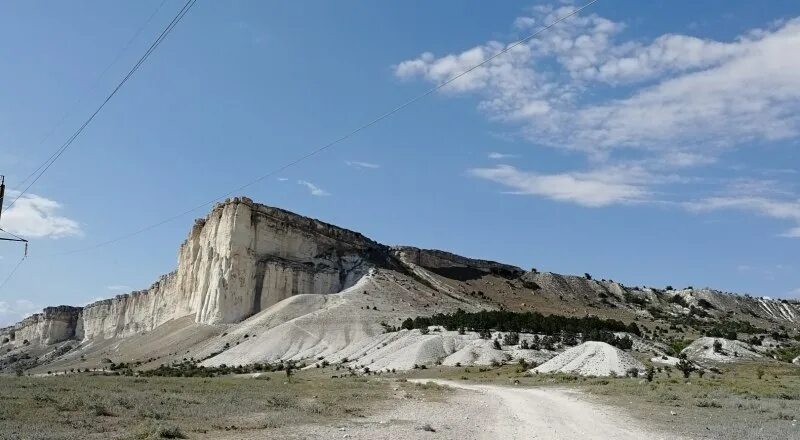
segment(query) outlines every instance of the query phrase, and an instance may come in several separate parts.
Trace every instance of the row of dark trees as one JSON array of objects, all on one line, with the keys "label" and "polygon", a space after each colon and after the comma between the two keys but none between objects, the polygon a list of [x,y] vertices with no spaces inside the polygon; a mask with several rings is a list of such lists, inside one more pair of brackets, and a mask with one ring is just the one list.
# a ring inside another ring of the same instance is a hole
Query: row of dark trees
[{"label": "row of dark trees", "polygon": [[[407,318],[402,324],[400,328],[409,329],[419,329],[434,325],[442,326],[446,329],[452,331],[465,329],[478,332],[484,332],[492,330],[507,332],[535,333],[549,335],[559,335],[564,332],[595,336],[599,338],[608,336],[599,332],[627,332],[641,336],[641,331],[635,323],[626,324],[618,320],[593,317],[569,317],[557,315],[545,315],[535,312],[490,311],[484,310],[480,312],[469,312],[459,309],[455,313],[445,314],[441,313],[428,317]],[[586,339],[590,340],[603,340],[601,339]]]}]

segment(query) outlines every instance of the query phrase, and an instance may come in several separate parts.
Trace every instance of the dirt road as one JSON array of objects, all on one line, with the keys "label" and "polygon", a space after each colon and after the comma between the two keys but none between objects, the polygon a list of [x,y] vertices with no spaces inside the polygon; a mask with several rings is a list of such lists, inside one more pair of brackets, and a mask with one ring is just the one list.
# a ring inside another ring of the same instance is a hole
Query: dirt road
[{"label": "dirt road", "polygon": [[228,433],[222,436],[218,431],[208,438],[232,440],[274,438],[297,440],[339,438],[373,440],[399,440],[416,439],[439,440],[522,440],[535,439],[560,440],[564,439],[599,440],[683,440],[683,437],[655,431],[627,415],[620,409],[591,402],[579,392],[565,389],[539,388],[470,384],[445,380],[421,379],[408,382],[424,383],[432,382],[453,388],[454,392],[443,393],[443,398],[426,399],[410,398],[405,390],[396,387],[394,399],[387,404],[383,410],[368,416],[339,421],[330,425],[311,424],[289,425],[265,434],[260,431]]},{"label": "dirt road", "polygon": [[[475,385],[443,380],[423,380],[419,382],[432,382],[472,392],[475,398],[494,400],[503,408],[492,417],[490,426],[486,426],[486,438],[525,439],[643,439],[664,439],[677,440],[681,437],[651,431],[616,409],[591,403],[581,398],[581,394],[575,391],[545,388],[518,388],[488,385]],[[452,404],[457,408],[459,397]]]}]

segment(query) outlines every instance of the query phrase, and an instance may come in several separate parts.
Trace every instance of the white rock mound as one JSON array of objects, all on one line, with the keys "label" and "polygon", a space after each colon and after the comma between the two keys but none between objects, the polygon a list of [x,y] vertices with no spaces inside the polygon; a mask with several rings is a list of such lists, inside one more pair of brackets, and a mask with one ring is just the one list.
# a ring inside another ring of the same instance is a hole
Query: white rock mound
[{"label": "white rock mound", "polygon": [[[745,360],[751,360],[763,357],[747,343],[736,340],[731,340],[722,338],[702,337],[693,342],[682,351],[690,360],[701,363],[706,362],[713,362],[724,363],[735,362]],[[720,350],[715,350],[714,344],[717,340],[721,345]]]},{"label": "white rock mound", "polygon": [[588,376],[609,376],[613,374],[623,376],[631,369],[644,370],[644,365],[625,352],[604,342],[589,341],[567,350],[532,370],[537,373],[553,373],[558,372]]}]

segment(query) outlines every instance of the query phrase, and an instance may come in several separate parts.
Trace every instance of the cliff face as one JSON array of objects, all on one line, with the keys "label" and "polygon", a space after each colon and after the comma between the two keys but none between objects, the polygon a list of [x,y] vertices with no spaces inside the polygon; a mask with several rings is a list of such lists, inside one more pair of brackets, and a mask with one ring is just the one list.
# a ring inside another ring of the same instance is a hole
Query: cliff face
[{"label": "cliff face", "polygon": [[[375,242],[358,233],[278,209],[237,198],[218,205],[203,219],[197,221],[179,251],[176,271],[162,277],[148,289],[96,302],[85,307],[52,307],[0,331],[0,345],[50,344],[67,340],[88,340],[128,336],[152,330],[168,321],[189,316],[197,323],[210,324],[237,323],[289,297],[300,294],[328,294],[342,291],[352,286],[375,266],[412,274],[414,278],[432,289],[457,296],[468,290],[457,283],[442,282],[443,278],[468,283],[490,275],[516,282],[536,292],[549,294],[564,301],[587,301],[586,306],[638,308],[640,312],[652,307],[671,314],[692,312],[690,305],[712,317],[751,317],[774,323],[800,323],[800,305],[783,301],[729,295],[710,290],[663,291],[625,287],[617,283],[549,273],[525,272],[517,267],[490,261],[467,258],[446,252],[401,246],[390,248]],[[684,298],[679,301],[673,299],[677,294]]]},{"label": "cliff face", "polygon": [[11,344],[20,345],[26,340],[31,344],[49,344],[70,339],[85,340],[128,336],[151,330],[172,319],[193,315],[196,322],[207,324],[236,323],[290,296],[300,294],[328,294],[338,292],[351,286],[372,267],[371,255],[386,254],[386,248],[360,234],[282,210],[253,203],[248,199],[237,198],[216,206],[206,218],[197,221],[179,251],[176,271],[162,277],[148,289],[96,302],[82,308],[65,306],[47,309],[1,331],[0,336]]},{"label": "cliff face", "polygon": [[99,301],[84,307],[80,314],[80,321],[82,325],[82,331],[76,331],[76,340],[131,336],[129,335],[151,330],[169,320],[189,314],[188,306],[180,292],[176,287],[176,275],[173,273],[162,277],[147,290],[134,292],[126,295],[119,295],[113,298]]},{"label": "cliff face", "polygon": [[68,306],[46,307],[42,312],[29,316],[11,328],[4,329],[3,339],[8,338],[10,343],[17,345],[24,345],[34,343],[50,344],[76,338],[76,332],[81,330],[80,316],[81,308]]},{"label": "cliff face", "polygon": [[370,253],[382,251],[383,247],[360,234],[282,210],[252,203],[245,199],[217,207],[206,221],[198,224],[181,250],[178,271],[178,285],[189,303],[193,304],[197,322],[212,324],[237,322],[289,296],[301,293],[329,294],[340,291],[350,286],[367,271],[369,264],[365,259]]}]

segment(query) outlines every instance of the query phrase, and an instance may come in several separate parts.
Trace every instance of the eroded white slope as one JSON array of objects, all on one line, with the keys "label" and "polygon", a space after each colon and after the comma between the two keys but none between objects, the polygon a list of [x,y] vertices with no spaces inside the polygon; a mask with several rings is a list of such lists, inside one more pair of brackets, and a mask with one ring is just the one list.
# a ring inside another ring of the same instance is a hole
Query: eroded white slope
[{"label": "eroded white slope", "polygon": [[644,370],[644,365],[625,352],[604,342],[587,341],[562,353],[532,370],[538,373],[553,373],[557,372],[589,376],[607,376],[614,375],[624,376],[629,369],[634,368],[638,370]]},{"label": "eroded white slope", "polygon": [[[725,363],[746,360],[750,360],[763,357],[755,351],[751,345],[737,340],[731,340],[722,338],[702,337],[693,342],[682,351],[690,360],[701,363],[714,362]],[[721,346],[718,352],[714,349],[714,342],[719,342]]]},{"label": "eroded white slope", "polygon": [[385,330],[382,323],[398,327],[404,317],[417,316],[420,310],[454,311],[460,307],[469,310],[469,305],[420,286],[404,275],[389,271],[376,271],[360,279],[356,284],[340,293],[327,295],[298,295],[288,298],[242,322],[231,327],[227,335],[207,347],[205,355],[220,351],[220,353],[204,361],[202,365],[213,366],[222,364],[235,365],[267,361],[313,359],[324,357],[332,362],[374,349],[392,335],[384,336]]}]

